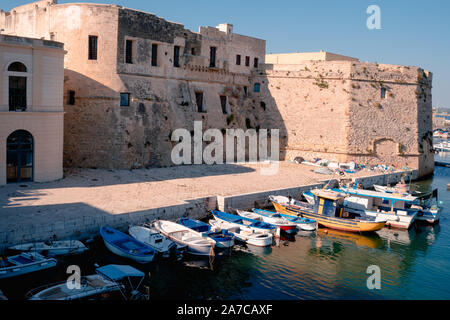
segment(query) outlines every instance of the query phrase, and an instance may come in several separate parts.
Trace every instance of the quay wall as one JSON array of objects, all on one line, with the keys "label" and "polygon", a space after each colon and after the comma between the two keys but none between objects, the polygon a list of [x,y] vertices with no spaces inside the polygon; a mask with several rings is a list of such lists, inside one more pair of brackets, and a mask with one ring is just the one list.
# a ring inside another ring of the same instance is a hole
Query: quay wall
[{"label": "quay wall", "polygon": [[[85,240],[97,236],[102,225],[107,225],[125,232],[130,224],[140,224],[158,219],[176,220],[181,217],[190,217],[196,219],[204,218],[210,210],[250,209],[254,207],[266,207],[270,205],[267,199],[269,195],[281,195],[297,197],[305,190],[322,187],[331,180],[325,180],[318,183],[283,189],[228,196],[220,196],[206,197],[188,200],[184,203],[123,214],[112,215],[107,213],[100,214],[97,212],[87,215],[64,219],[60,221],[39,224],[35,223],[27,225],[9,225],[7,231],[0,233],[0,252],[7,247],[16,244],[37,241],[45,241],[51,239],[54,235],[58,239],[76,239]],[[357,178],[360,185],[368,189],[375,184],[397,183],[403,175],[406,181],[418,179],[418,170],[412,170],[401,172],[387,173]]]}]

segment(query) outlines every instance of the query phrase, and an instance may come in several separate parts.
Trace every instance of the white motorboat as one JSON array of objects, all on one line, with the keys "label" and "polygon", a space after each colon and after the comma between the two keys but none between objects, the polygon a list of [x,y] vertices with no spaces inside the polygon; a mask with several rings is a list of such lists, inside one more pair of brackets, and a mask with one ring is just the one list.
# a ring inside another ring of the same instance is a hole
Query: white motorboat
[{"label": "white motorboat", "polygon": [[252,212],[241,210],[236,210],[240,216],[245,217],[252,219],[266,222],[276,226],[276,227],[281,229],[284,232],[288,234],[295,234],[297,231],[297,225],[288,220],[284,218],[280,215],[274,212],[264,211],[256,211]]},{"label": "white motorboat", "polygon": [[161,256],[166,258],[170,257],[171,253],[177,251],[177,244],[171,240],[159,233],[156,229],[144,226],[131,226],[128,231],[131,236],[137,240],[146,244],[150,246],[156,250]]},{"label": "white motorboat", "polygon": [[18,276],[51,268],[56,266],[57,260],[53,258],[47,258],[35,252],[24,253],[25,252],[18,255],[6,257],[6,259],[0,259],[0,279],[10,278]]},{"label": "white motorboat", "polygon": [[187,251],[192,254],[204,256],[215,255],[214,250],[216,243],[216,241],[211,238],[207,237],[208,236],[203,237],[202,233],[197,232],[189,228],[173,222],[164,220],[159,220],[154,223],[154,226],[158,231],[171,240],[179,244],[187,246]]},{"label": "white motorboat", "polygon": [[273,241],[273,235],[270,233],[259,232],[255,232],[248,228],[241,228],[233,224],[218,220],[210,220],[209,223],[211,226],[217,230],[225,230],[234,235],[235,239],[244,243],[255,246],[262,247],[270,246]]},{"label": "white motorboat", "polygon": [[44,253],[49,256],[70,255],[79,254],[84,252],[89,249],[80,241],[76,240],[64,240],[62,241],[54,241],[40,242],[21,244],[9,247],[8,249],[16,251],[29,252],[33,252]]},{"label": "white motorboat", "polygon": [[[26,297],[30,300],[75,300],[90,299],[101,296],[103,297],[108,296],[112,293],[116,292],[120,292],[123,297],[127,300],[134,300],[141,297],[141,293],[138,292],[139,287],[145,277],[144,273],[128,265],[109,265],[95,269],[97,274],[81,277],[79,284],[65,281],[56,284],[48,285],[34,289],[27,293]],[[134,287],[133,282],[134,277],[138,279],[138,285]],[[120,283],[123,279],[127,279],[124,284]]]}]

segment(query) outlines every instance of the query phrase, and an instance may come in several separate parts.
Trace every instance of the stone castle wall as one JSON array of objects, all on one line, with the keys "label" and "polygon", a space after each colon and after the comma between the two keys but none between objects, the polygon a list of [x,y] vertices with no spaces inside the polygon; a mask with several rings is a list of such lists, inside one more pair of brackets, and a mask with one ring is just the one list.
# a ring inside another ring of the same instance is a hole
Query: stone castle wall
[{"label": "stone castle wall", "polygon": [[[116,168],[128,168],[171,165],[170,153],[175,143],[170,140],[171,133],[178,128],[194,129],[194,120],[203,121],[203,129],[216,128],[222,131],[233,128],[273,128],[280,129],[281,147],[280,159],[320,157],[342,162],[352,160],[369,164],[383,163],[420,169],[421,173],[426,174],[433,171],[433,157],[431,152],[431,74],[419,68],[361,63],[357,59],[324,52],[310,54],[268,55],[265,63],[265,41],[233,33],[231,25],[224,24],[217,27],[200,27],[199,32],[188,31],[182,24],[170,22],[151,14],[112,5],[82,4],[59,4],[43,1],[35,4],[19,7],[8,13],[0,12],[0,26],[4,26],[5,33],[51,39],[64,42],[67,53],[65,63],[65,103],[69,90],[76,93],[76,105],[65,105],[64,151],[64,166]],[[88,60],[88,35],[98,35],[98,60]],[[125,63],[125,40],[133,40],[133,64]],[[120,107],[120,92],[131,93],[130,107]],[[158,45],[158,66],[151,66],[152,43]],[[204,112],[198,112],[195,93],[203,92]],[[180,46],[180,67],[173,67],[174,46]],[[210,47],[217,47],[216,67],[210,68]],[[221,95],[226,96],[226,113],[222,112]],[[235,62],[238,54],[242,56],[240,66]],[[261,86],[260,92],[254,92],[255,83]],[[386,89],[385,97],[381,98],[381,87]],[[254,68],[254,58],[258,58],[259,66]],[[249,66],[245,65],[247,55],[250,59]]]}]

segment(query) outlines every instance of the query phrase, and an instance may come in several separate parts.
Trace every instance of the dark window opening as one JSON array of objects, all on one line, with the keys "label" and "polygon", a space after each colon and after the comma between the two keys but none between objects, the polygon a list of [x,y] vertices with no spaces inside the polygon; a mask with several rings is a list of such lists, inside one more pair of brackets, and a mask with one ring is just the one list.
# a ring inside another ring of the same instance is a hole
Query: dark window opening
[{"label": "dark window opening", "polygon": [[97,60],[98,48],[98,37],[96,36],[89,36],[89,48],[88,59],[91,60]]},{"label": "dark window opening", "polygon": [[387,88],[383,87],[381,89],[381,97],[383,100],[386,96],[386,89]]},{"label": "dark window opening", "polygon": [[246,97],[248,94],[248,87],[246,86],[244,86],[244,91]]},{"label": "dark window opening", "polygon": [[196,55],[196,51],[195,48],[191,48],[191,55]]},{"label": "dark window opening", "polygon": [[152,50],[151,65],[153,66],[157,66],[157,59],[158,49],[158,45],[156,44],[152,44]]},{"label": "dark window opening", "polygon": [[201,92],[195,92],[196,102],[198,110],[198,112],[205,112],[204,108],[203,107],[203,93]]},{"label": "dark window opening", "polygon": [[258,58],[254,58],[254,68],[258,68],[259,59]]},{"label": "dark window opening", "polygon": [[222,95],[220,97],[221,106],[223,114],[228,114],[226,104],[227,106],[227,97]]},{"label": "dark window opening", "polygon": [[130,93],[121,93],[120,96],[120,106],[130,106]]},{"label": "dark window opening", "polygon": [[215,68],[216,66],[216,54],[217,48],[215,47],[210,47],[210,67]]},{"label": "dark window opening", "polygon": [[174,49],[174,64],[173,62],[174,67],[180,67],[179,61],[180,47],[181,46],[175,46]]},{"label": "dark window opening", "polygon": [[125,62],[129,64],[132,64],[133,62],[133,41],[131,40],[126,40],[126,49]]},{"label": "dark window opening", "polygon": [[254,86],[254,91],[255,93],[259,93],[260,91],[260,83],[255,83]]},{"label": "dark window opening", "polygon": [[67,104],[70,105],[75,105],[75,91],[71,90],[69,90],[68,93],[68,99]]},{"label": "dark window opening", "polygon": [[27,68],[26,67],[23,63],[19,62],[14,62],[10,64],[8,68],[8,71],[17,72],[27,72]]},{"label": "dark window opening", "polygon": [[25,111],[27,106],[27,97],[26,93],[27,85],[27,78],[25,77],[9,76],[9,111]]},{"label": "dark window opening", "polygon": [[7,139],[7,182],[9,183],[31,181],[33,180],[33,137],[28,131],[22,130],[17,130],[9,135]]},{"label": "dark window opening", "polygon": [[246,56],[245,61],[245,66],[247,66],[247,68],[250,64],[250,57],[248,56]]},{"label": "dark window opening", "polygon": [[236,65],[241,65],[241,55],[236,55]]}]

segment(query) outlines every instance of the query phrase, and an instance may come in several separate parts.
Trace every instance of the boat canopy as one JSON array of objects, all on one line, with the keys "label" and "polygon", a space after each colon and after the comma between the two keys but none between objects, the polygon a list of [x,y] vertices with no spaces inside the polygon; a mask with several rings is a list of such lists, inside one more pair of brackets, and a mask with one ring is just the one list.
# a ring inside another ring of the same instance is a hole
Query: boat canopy
[{"label": "boat canopy", "polygon": [[114,281],[118,281],[128,277],[139,277],[143,278],[145,275],[144,273],[128,265],[107,265],[96,269],[96,272],[101,275],[106,277]]},{"label": "boat canopy", "polygon": [[394,193],[385,193],[369,190],[359,189],[345,188],[340,189],[332,189],[335,191],[340,191],[352,195],[362,196],[374,198],[380,198],[386,200],[391,200],[395,202],[399,201],[410,202],[416,200],[416,197],[410,195],[404,196],[400,194]]}]

